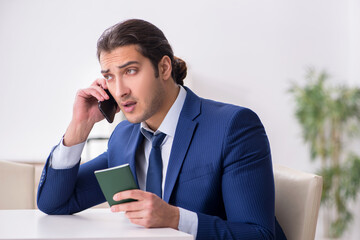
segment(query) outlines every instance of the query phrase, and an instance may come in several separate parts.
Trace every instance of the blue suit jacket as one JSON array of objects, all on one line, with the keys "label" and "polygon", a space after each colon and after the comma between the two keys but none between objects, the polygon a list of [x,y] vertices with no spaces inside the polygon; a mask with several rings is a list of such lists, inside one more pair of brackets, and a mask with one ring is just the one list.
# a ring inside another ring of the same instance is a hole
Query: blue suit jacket
[{"label": "blue suit jacket", "polygon": [[[169,161],[163,199],[170,204],[196,212],[198,216],[198,228],[197,239],[286,239],[274,216],[274,184],[270,148],[264,128],[256,114],[249,109],[200,98],[187,88],[187,96],[177,126]],[[136,176],[135,163],[136,150],[143,139],[139,124],[132,124],[127,121],[123,121],[117,126],[109,140],[107,151],[91,161],[66,170],[56,170],[49,167],[49,160],[45,165],[39,186],[38,195],[38,208],[48,214],[71,214],[106,201],[94,176],[94,171],[122,164],[129,163],[134,176]]]}]

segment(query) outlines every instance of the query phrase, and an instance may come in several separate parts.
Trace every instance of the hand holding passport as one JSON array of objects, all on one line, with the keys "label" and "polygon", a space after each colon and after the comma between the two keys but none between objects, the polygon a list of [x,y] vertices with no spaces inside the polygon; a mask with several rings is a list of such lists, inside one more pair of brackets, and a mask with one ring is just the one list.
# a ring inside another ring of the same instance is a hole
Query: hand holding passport
[{"label": "hand holding passport", "polygon": [[117,193],[122,191],[134,189],[139,189],[136,183],[130,168],[129,164],[126,164],[102,170],[98,170],[94,172],[103,193],[106,199],[110,206],[127,202],[137,201],[133,199],[127,199],[119,201],[113,200],[113,195]]}]

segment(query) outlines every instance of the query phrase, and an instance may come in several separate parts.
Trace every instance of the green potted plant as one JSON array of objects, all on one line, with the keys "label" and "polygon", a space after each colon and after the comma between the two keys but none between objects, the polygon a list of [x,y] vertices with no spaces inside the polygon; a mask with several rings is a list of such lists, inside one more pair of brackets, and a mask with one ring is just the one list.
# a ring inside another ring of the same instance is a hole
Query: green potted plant
[{"label": "green potted plant", "polygon": [[321,203],[324,209],[324,224],[325,237],[333,238],[337,238],[341,237],[349,225],[353,217],[349,209],[349,205],[350,201],[355,201],[360,187],[360,157],[352,151],[351,144],[359,140],[360,124],[360,88],[341,85],[334,86],[329,83],[329,75],[324,71],[317,73],[314,68],[308,68],[306,76],[306,83],[302,86],[293,82],[289,92],[294,96],[295,102],[295,115],[302,128],[302,133],[304,141],[309,144],[310,154],[312,160],[320,160],[320,168],[317,173],[323,177],[324,183]]}]

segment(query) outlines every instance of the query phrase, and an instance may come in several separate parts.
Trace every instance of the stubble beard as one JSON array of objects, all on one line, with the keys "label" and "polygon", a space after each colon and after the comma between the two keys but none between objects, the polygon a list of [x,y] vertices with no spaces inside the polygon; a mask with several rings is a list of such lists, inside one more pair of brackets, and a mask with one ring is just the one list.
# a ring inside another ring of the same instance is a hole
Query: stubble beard
[{"label": "stubble beard", "polygon": [[129,117],[129,118],[124,114],[127,120],[132,123],[139,123],[144,122],[156,114],[161,108],[164,103],[165,93],[165,91],[162,85],[158,85],[160,86],[156,88],[153,94],[150,99],[145,99],[144,103],[145,109],[143,109],[143,113],[139,116],[132,120],[130,116]]}]

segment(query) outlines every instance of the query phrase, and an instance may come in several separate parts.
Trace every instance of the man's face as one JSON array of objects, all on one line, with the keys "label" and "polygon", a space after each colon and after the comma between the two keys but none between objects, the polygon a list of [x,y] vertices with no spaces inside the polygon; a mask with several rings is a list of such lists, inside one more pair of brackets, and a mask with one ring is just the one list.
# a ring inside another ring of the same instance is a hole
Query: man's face
[{"label": "man's face", "polygon": [[113,96],[127,119],[133,123],[146,122],[150,128],[159,126],[166,114],[164,108],[166,95],[164,85],[160,75],[157,79],[155,76],[155,72],[150,60],[139,53],[135,45],[128,45],[130,46],[119,47],[109,52],[102,52],[100,55],[100,59],[101,71],[104,77],[107,81],[107,85],[110,92]]}]

